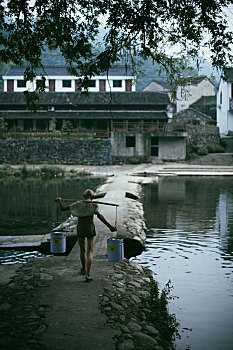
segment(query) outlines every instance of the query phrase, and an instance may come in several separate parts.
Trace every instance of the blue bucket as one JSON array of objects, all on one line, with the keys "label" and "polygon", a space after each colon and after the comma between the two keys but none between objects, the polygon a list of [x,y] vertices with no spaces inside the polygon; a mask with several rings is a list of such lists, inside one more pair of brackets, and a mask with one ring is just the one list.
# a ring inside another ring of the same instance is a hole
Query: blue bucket
[{"label": "blue bucket", "polygon": [[124,259],[124,243],[123,239],[119,238],[110,238],[107,240],[108,256],[108,261],[120,261]]},{"label": "blue bucket", "polygon": [[50,252],[55,254],[59,254],[67,252],[66,251],[66,232],[51,232],[50,235]]}]

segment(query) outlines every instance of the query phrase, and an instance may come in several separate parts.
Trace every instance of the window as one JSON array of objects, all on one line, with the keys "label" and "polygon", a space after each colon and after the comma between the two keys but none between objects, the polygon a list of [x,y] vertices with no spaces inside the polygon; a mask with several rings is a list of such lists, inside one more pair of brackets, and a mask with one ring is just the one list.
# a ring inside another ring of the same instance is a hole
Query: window
[{"label": "window", "polygon": [[121,88],[122,86],[122,80],[113,80],[113,87],[116,88]]},{"label": "window", "polygon": [[95,88],[96,86],[96,80],[89,80],[88,85],[88,87]]},{"label": "window", "polygon": [[65,88],[71,88],[71,80],[63,80],[62,83],[62,87]]},{"label": "window", "polygon": [[26,81],[24,80],[17,80],[17,87],[20,88],[26,88]]},{"label": "window", "polygon": [[126,136],[126,147],[135,147],[135,136]]},{"label": "window", "polygon": [[41,80],[37,80],[36,83],[36,89],[46,88],[45,87],[45,79],[39,79]]}]

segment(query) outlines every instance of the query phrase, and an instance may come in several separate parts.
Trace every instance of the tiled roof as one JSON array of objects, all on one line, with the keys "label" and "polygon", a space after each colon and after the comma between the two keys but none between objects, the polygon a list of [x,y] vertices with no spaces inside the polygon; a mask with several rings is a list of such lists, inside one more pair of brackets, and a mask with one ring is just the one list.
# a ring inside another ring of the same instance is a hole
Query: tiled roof
[{"label": "tiled roof", "polygon": [[[68,76],[69,74],[66,69],[66,66],[44,66],[44,69],[40,68],[36,70],[37,75],[52,76]],[[123,67],[117,67],[115,68],[110,68],[108,74],[108,76],[131,76],[133,75],[131,71],[127,70]],[[23,76],[26,68],[27,67],[11,66],[6,73],[5,76]],[[103,72],[105,73],[99,74],[102,76],[106,76],[108,72]]]},{"label": "tiled roof", "polygon": [[216,102],[216,96],[202,96],[201,98],[196,101],[192,104],[190,105],[193,106],[201,106],[211,103]]},{"label": "tiled roof", "polygon": [[[91,93],[87,96],[81,94],[77,92],[53,92],[41,93],[40,98],[40,103],[47,105],[115,105],[119,107],[119,110],[121,105],[142,105],[147,106],[148,110],[152,105],[154,109],[156,105],[157,106],[166,106],[170,104],[169,97],[167,93],[157,92],[145,92],[139,91],[141,92],[95,92]],[[0,105],[5,105],[10,103],[12,105],[25,104],[25,100],[23,94],[16,92],[0,92]]]}]

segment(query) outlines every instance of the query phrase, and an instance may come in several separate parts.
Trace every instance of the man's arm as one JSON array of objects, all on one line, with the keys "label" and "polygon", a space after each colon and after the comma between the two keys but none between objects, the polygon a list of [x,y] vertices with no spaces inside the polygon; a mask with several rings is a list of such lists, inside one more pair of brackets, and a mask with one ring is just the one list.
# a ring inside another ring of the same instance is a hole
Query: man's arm
[{"label": "man's arm", "polygon": [[59,198],[57,198],[56,197],[55,202],[56,200],[59,205],[62,211],[65,211],[70,209],[70,206],[64,206],[62,202],[62,200],[59,196]]},{"label": "man's arm", "polygon": [[111,232],[113,232],[117,230],[116,227],[113,226],[109,223],[108,222],[100,212],[96,212],[98,213],[96,214],[99,219],[109,228]]}]

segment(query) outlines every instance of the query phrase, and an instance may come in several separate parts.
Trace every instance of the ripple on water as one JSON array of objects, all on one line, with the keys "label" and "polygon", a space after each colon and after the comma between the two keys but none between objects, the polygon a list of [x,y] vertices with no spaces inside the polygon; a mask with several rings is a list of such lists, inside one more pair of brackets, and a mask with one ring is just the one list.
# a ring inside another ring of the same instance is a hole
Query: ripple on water
[{"label": "ripple on water", "polygon": [[26,251],[21,251],[3,250],[5,251],[0,251],[0,264],[5,265],[10,264],[25,263],[30,260],[35,258],[39,258],[48,257],[48,255],[45,255],[37,251],[25,252]]}]

